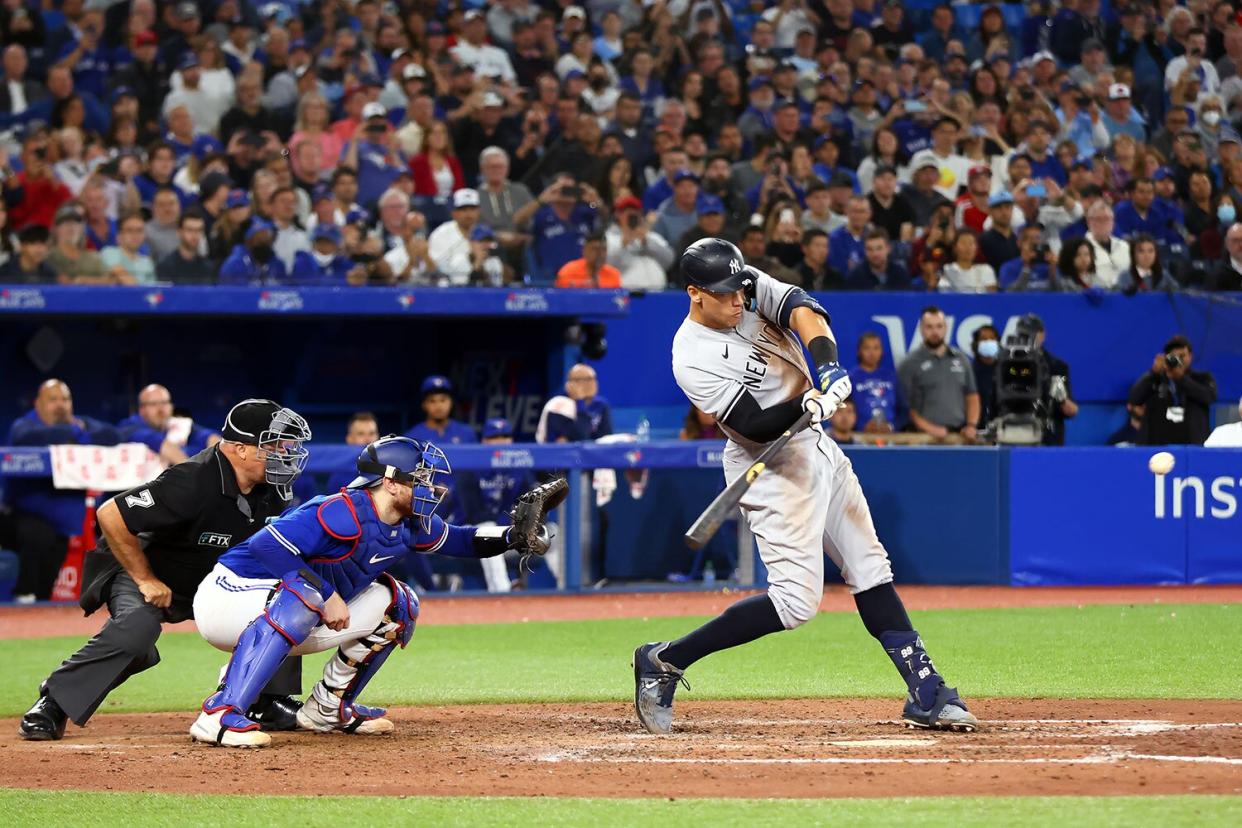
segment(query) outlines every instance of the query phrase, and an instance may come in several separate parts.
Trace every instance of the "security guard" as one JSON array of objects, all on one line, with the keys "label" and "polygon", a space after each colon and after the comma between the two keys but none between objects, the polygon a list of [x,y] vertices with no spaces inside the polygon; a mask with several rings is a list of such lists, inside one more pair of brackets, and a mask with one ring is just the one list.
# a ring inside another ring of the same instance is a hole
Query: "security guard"
[{"label": "security guard", "polygon": [[[134,675],[156,665],[161,658],[155,646],[163,625],[193,618],[192,602],[197,589],[225,550],[250,537],[287,508],[292,485],[305,466],[310,430],[302,416],[269,400],[249,399],[235,405],[226,418],[221,442],[168,469],[153,481],[118,495],[101,506],[96,519],[100,530],[97,548],[86,556],[81,606],[88,616],[106,603],[112,616],[99,632],[40,685],[40,698],[21,720],[19,734],[27,740],[56,740],[63,737],[67,717],[83,727],[110,691]],[[288,659],[249,714],[269,729],[292,729],[299,704],[287,696],[300,694],[300,659]]]}]

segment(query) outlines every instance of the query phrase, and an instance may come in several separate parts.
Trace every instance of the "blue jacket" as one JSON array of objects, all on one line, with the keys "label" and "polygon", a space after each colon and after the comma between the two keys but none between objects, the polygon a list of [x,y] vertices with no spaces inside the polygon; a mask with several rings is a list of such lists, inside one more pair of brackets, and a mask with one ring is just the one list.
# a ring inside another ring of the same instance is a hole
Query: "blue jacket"
[{"label": "blue jacket", "polygon": [[1169,244],[1183,243],[1184,239],[1175,227],[1175,219],[1155,200],[1148,209],[1146,217],[1141,216],[1131,200],[1124,200],[1115,205],[1115,226],[1114,235],[1120,238],[1129,240],[1138,234],[1149,234],[1158,242]]},{"label": "blue jacket", "polygon": [[310,251],[298,251],[295,255],[289,281],[301,285],[345,286],[346,276],[354,265],[350,259],[338,254],[325,266],[319,264]]},{"label": "blue jacket", "polygon": [[848,274],[865,261],[865,230],[862,236],[855,238],[850,232],[848,226],[842,226],[829,235],[829,247],[828,264],[840,273]]},{"label": "blue jacket", "polygon": [[[57,532],[67,537],[81,533],[85,514],[84,495],[79,491],[55,489],[50,478],[11,478],[6,483],[6,501],[16,509],[40,516],[55,528]],[[8,435],[8,446],[43,446],[69,444],[96,445],[114,445],[119,441],[116,429],[108,423],[80,416],[75,423],[45,425],[32,410],[13,422]]]},{"label": "blue jacket", "polygon": [[218,561],[240,577],[258,579],[277,579],[294,570],[309,566],[324,582],[323,598],[338,594],[347,602],[411,552],[426,554],[435,552],[456,557],[475,557],[473,543],[476,527],[451,526],[434,515],[425,529],[420,518],[409,518],[393,526],[380,520],[369,490],[356,489],[341,493],[316,497],[285,513],[251,537],[226,552]]},{"label": "blue jacket", "polygon": [[219,284],[240,286],[257,285],[267,286],[288,284],[289,278],[283,262],[275,254],[266,265],[261,265],[251,257],[248,250],[242,245],[236,245],[221,266],[218,277]]},{"label": "blue jacket", "polygon": [[[144,444],[154,452],[158,454],[166,437],[165,433],[149,425],[137,413],[117,423],[119,442],[139,442]],[[194,423],[191,428],[190,434],[184,449],[187,456],[192,456],[208,447],[208,441],[215,432]]]}]

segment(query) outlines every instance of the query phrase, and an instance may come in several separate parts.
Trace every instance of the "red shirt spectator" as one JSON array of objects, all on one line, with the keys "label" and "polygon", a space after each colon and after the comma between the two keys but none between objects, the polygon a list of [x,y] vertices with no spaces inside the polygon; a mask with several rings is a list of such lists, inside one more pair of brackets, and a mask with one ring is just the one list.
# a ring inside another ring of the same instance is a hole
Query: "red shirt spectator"
[{"label": "red shirt spectator", "polygon": [[[442,122],[436,121],[428,130],[424,140],[422,151],[411,159],[410,167],[414,185],[415,194],[427,196],[447,196],[466,186],[460,163],[453,153],[452,141],[447,126]],[[452,186],[446,187],[450,173],[452,177]]]},{"label": "red shirt spectator", "polygon": [[15,186],[23,189],[23,197],[9,210],[13,230],[18,231],[29,225],[35,224],[50,228],[57,209],[73,198],[71,190],[56,178],[46,160],[47,139],[40,134],[27,139],[22,152],[23,171],[15,177]]}]

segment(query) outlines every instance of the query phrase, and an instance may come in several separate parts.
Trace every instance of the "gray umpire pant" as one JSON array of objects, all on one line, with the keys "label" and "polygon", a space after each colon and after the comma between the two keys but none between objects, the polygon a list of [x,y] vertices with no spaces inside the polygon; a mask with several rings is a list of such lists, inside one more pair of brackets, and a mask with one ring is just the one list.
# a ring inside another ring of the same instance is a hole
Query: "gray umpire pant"
[{"label": "gray umpire pant", "polygon": [[[158,664],[161,658],[155,645],[165,622],[174,623],[192,618],[192,599],[174,594],[171,606],[166,611],[145,602],[138,587],[129,574],[122,570],[113,577],[106,593],[111,618],[99,632],[49,676],[46,683],[48,693],[77,725],[84,726],[110,692],[131,677]],[[301,695],[301,658],[287,658],[263,692],[275,695]]]}]

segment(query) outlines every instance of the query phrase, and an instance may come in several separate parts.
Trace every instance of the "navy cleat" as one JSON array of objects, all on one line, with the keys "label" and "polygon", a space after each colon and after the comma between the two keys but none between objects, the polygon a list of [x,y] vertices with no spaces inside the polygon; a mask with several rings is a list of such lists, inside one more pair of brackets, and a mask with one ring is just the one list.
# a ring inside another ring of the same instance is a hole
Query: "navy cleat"
[{"label": "navy cleat", "polygon": [[968,709],[956,690],[941,683],[937,690],[935,699],[931,709],[923,710],[912,696],[908,696],[902,714],[902,720],[910,728],[938,729],[959,732],[972,732],[978,729],[978,720]]},{"label": "navy cleat", "polygon": [[633,663],[635,679],[635,707],[638,718],[647,731],[654,734],[669,734],[672,729],[672,707],[674,694],[679,683],[690,689],[682,671],[660,660],[658,655],[668,646],[670,642],[657,642],[643,645],[635,650]]},{"label": "navy cleat", "polygon": [[23,716],[19,725],[19,734],[22,739],[33,741],[49,741],[62,739],[66,728],[67,715],[48,693],[45,682],[40,687],[40,698]]}]

